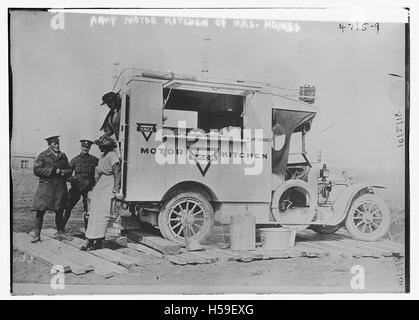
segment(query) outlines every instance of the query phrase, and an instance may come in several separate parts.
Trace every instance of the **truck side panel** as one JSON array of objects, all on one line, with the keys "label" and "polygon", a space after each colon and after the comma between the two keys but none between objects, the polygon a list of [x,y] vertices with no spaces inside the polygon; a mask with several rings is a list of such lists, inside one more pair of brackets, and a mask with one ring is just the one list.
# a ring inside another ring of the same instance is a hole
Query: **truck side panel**
[{"label": "truck side panel", "polygon": [[[126,192],[125,201],[149,201],[156,202],[161,200],[166,192],[173,186],[185,181],[195,181],[208,187],[216,196],[216,200],[222,202],[247,202],[270,203],[271,199],[271,173],[270,112],[257,111],[257,115],[264,114],[258,120],[249,123],[252,129],[258,129],[267,128],[263,134],[262,150],[254,150],[254,138],[245,152],[234,153],[232,149],[228,152],[224,152],[224,156],[230,158],[230,164],[220,164],[211,160],[198,162],[190,153],[190,145],[182,142],[178,139],[168,139],[166,143],[156,140],[162,127],[163,88],[161,82],[137,81],[131,81],[129,85],[131,93],[130,100],[128,154]],[[258,161],[262,164],[260,172],[256,175],[246,175],[247,169],[252,169],[252,164],[245,163],[241,157],[253,154],[259,157]],[[176,152],[181,152],[186,158],[185,164],[174,163],[159,164],[156,158],[163,158],[164,151],[173,156]],[[241,164],[232,164],[232,158],[241,159]],[[249,109],[259,107],[253,104],[248,104]]]}]

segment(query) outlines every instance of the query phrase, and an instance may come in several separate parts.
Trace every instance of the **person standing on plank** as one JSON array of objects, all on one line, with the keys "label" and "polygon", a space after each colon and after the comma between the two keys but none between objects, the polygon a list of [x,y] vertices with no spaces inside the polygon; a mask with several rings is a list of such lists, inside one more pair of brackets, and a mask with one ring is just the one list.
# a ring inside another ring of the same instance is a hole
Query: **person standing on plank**
[{"label": "person standing on plank", "polygon": [[56,238],[59,240],[72,240],[71,236],[65,234],[64,225],[63,212],[68,195],[67,190],[66,179],[71,175],[71,171],[67,157],[64,153],[60,151],[60,147],[59,136],[52,136],[45,139],[47,141],[49,148],[41,153],[35,160],[33,171],[36,176],[39,177],[39,183],[32,204],[32,211],[36,211],[35,226],[35,230],[31,242],[35,243],[41,240],[40,234],[42,229],[44,215],[47,210],[51,211],[55,211],[55,220],[57,231]]},{"label": "person standing on plank", "polygon": [[96,171],[97,179],[96,185],[90,195],[90,212],[87,229],[85,235],[88,240],[81,250],[88,251],[102,248],[106,231],[111,215],[111,202],[114,197],[120,198],[119,192],[121,179],[121,170],[120,161],[118,155],[114,150],[116,146],[115,142],[112,138],[102,136],[100,140],[95,141],[103,155],[99,160]]},{"label": "person standing on plank", "polygon": [[84,213],[85,230],[87,227],[87,212],[88,192],[91,191],[95,183],[95,168],[98,164],[99,158],[89,154],[91,146],[94,142],[89,140],[84,139],[80,140],[81,146],[81,153],[75,157],[70,162],[70,169],[74,172],[74,176],[70,176],[69,181],[71,184],[68,200],[66,206],[64,218],[64,226],[66,225],[71,215],[71,212],[82,196],[82,200]]},{"label": "person standing on plank", "polygon": [[99,131],[105,131],[103,136],[112,137],[114,134],[117,141],[119,136],[120,115],[121,103],[121,99],[118,93],[112,92],[108,92],[102,96],[102,101],[101,105],[106,104],[110,109]]}]

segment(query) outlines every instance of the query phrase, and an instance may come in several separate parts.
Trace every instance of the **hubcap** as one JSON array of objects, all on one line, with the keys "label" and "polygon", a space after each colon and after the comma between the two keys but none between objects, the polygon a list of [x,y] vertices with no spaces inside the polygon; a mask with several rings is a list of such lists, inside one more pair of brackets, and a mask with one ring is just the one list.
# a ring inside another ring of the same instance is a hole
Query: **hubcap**
[{"label": "hubcap", "polygon": [[176,237],[180,238],[193,237],[200,233],[203,228],[205,224],[206,219],[205,212],[203,205],[198,201],[194,199],[181,199],[173,205],[170,211],[169,216],[168,225],[171,231]]},{"label": "hubcap", "polygon": [[360,232],[365,233],[372,233],[379,229],[381,224],[383,220],[383,216],[381,208],[375,203],[370,201],[367,201],[362,203],[354,209],[353,216],[353,222],[355,226]]}]

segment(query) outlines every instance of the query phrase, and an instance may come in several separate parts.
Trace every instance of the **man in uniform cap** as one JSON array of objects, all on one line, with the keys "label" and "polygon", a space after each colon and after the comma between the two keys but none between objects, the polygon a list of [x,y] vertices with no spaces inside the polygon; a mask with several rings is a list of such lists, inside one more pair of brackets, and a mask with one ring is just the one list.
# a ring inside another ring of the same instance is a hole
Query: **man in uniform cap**
[{"label": "man in uniform cap", "polygon": [[60,151],[59,136],[52,136],[45,139],[48,144],[48,149],[39,154],[35,161],[33,171],[36,176],[39,177],[39,183],[32,205],[32,211],[36,211],[35,228],[34,235],[32,241],[33,243],[41,241],[40,235],[42,228],[44,215],[47,210],[51,211],[55,211],[55,221],[57,229],[57,240],[70,239],[72,238],[64,234],[64,228],[63,211],[67,198],[67,190],[66,179],[71,175],[71,171],[67,157],[64,153]]},{"label": "man in uniform cap", "polygon": [[97,166],[99,159],[89,153],[91,146],[94,142],[86,139],[80,140],[81,146],[81,153],[75,157],[70,162],[70,168],[74,174],[69,179],[71,186],[69,193],[69,197],[66,205],[64,219],[64,224],[65,226],[71,216],[71,212],[82,196],[84,214],[85,228],[87,228],[87,196],[89,191],[91,191],[95,183],[95,167]]},{"label": "man in uniform cap", "polygon": [[118,93],[112,92],[108,92],[102,96],[102,101],[101,105],[106,104],[110,109],[100,129],[102,131],[104,131],[104,136],[112,137],[113,133],[118,141],[119,133],[120,117],[121,99]]}]

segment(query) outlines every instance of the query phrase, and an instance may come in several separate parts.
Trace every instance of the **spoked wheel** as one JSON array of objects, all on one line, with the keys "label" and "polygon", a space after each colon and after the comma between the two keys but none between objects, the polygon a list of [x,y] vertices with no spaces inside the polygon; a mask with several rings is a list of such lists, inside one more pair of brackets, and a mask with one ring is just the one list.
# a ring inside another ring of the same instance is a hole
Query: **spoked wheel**
[{"label": "spoked wheel", "polygon": [[349,233],[359,240],[370,241],[375,241],[386,235],[390,227],[391,217],[389,208],[382,199],[373,194],[365,194],[356,199],[350,209],[346,220],[345,225]]},{"label": "spoked wheel", "polygon": [[159,228],[162,234],[166,239],[178,242],[184,244],[186,237],[195,239],[200,242],[204,241],[210,233],[214,224],[214,214],[212,206],[206,198],[199,193],[193,192],[184,192],[168,200],[160,212],[158,222]]}]

